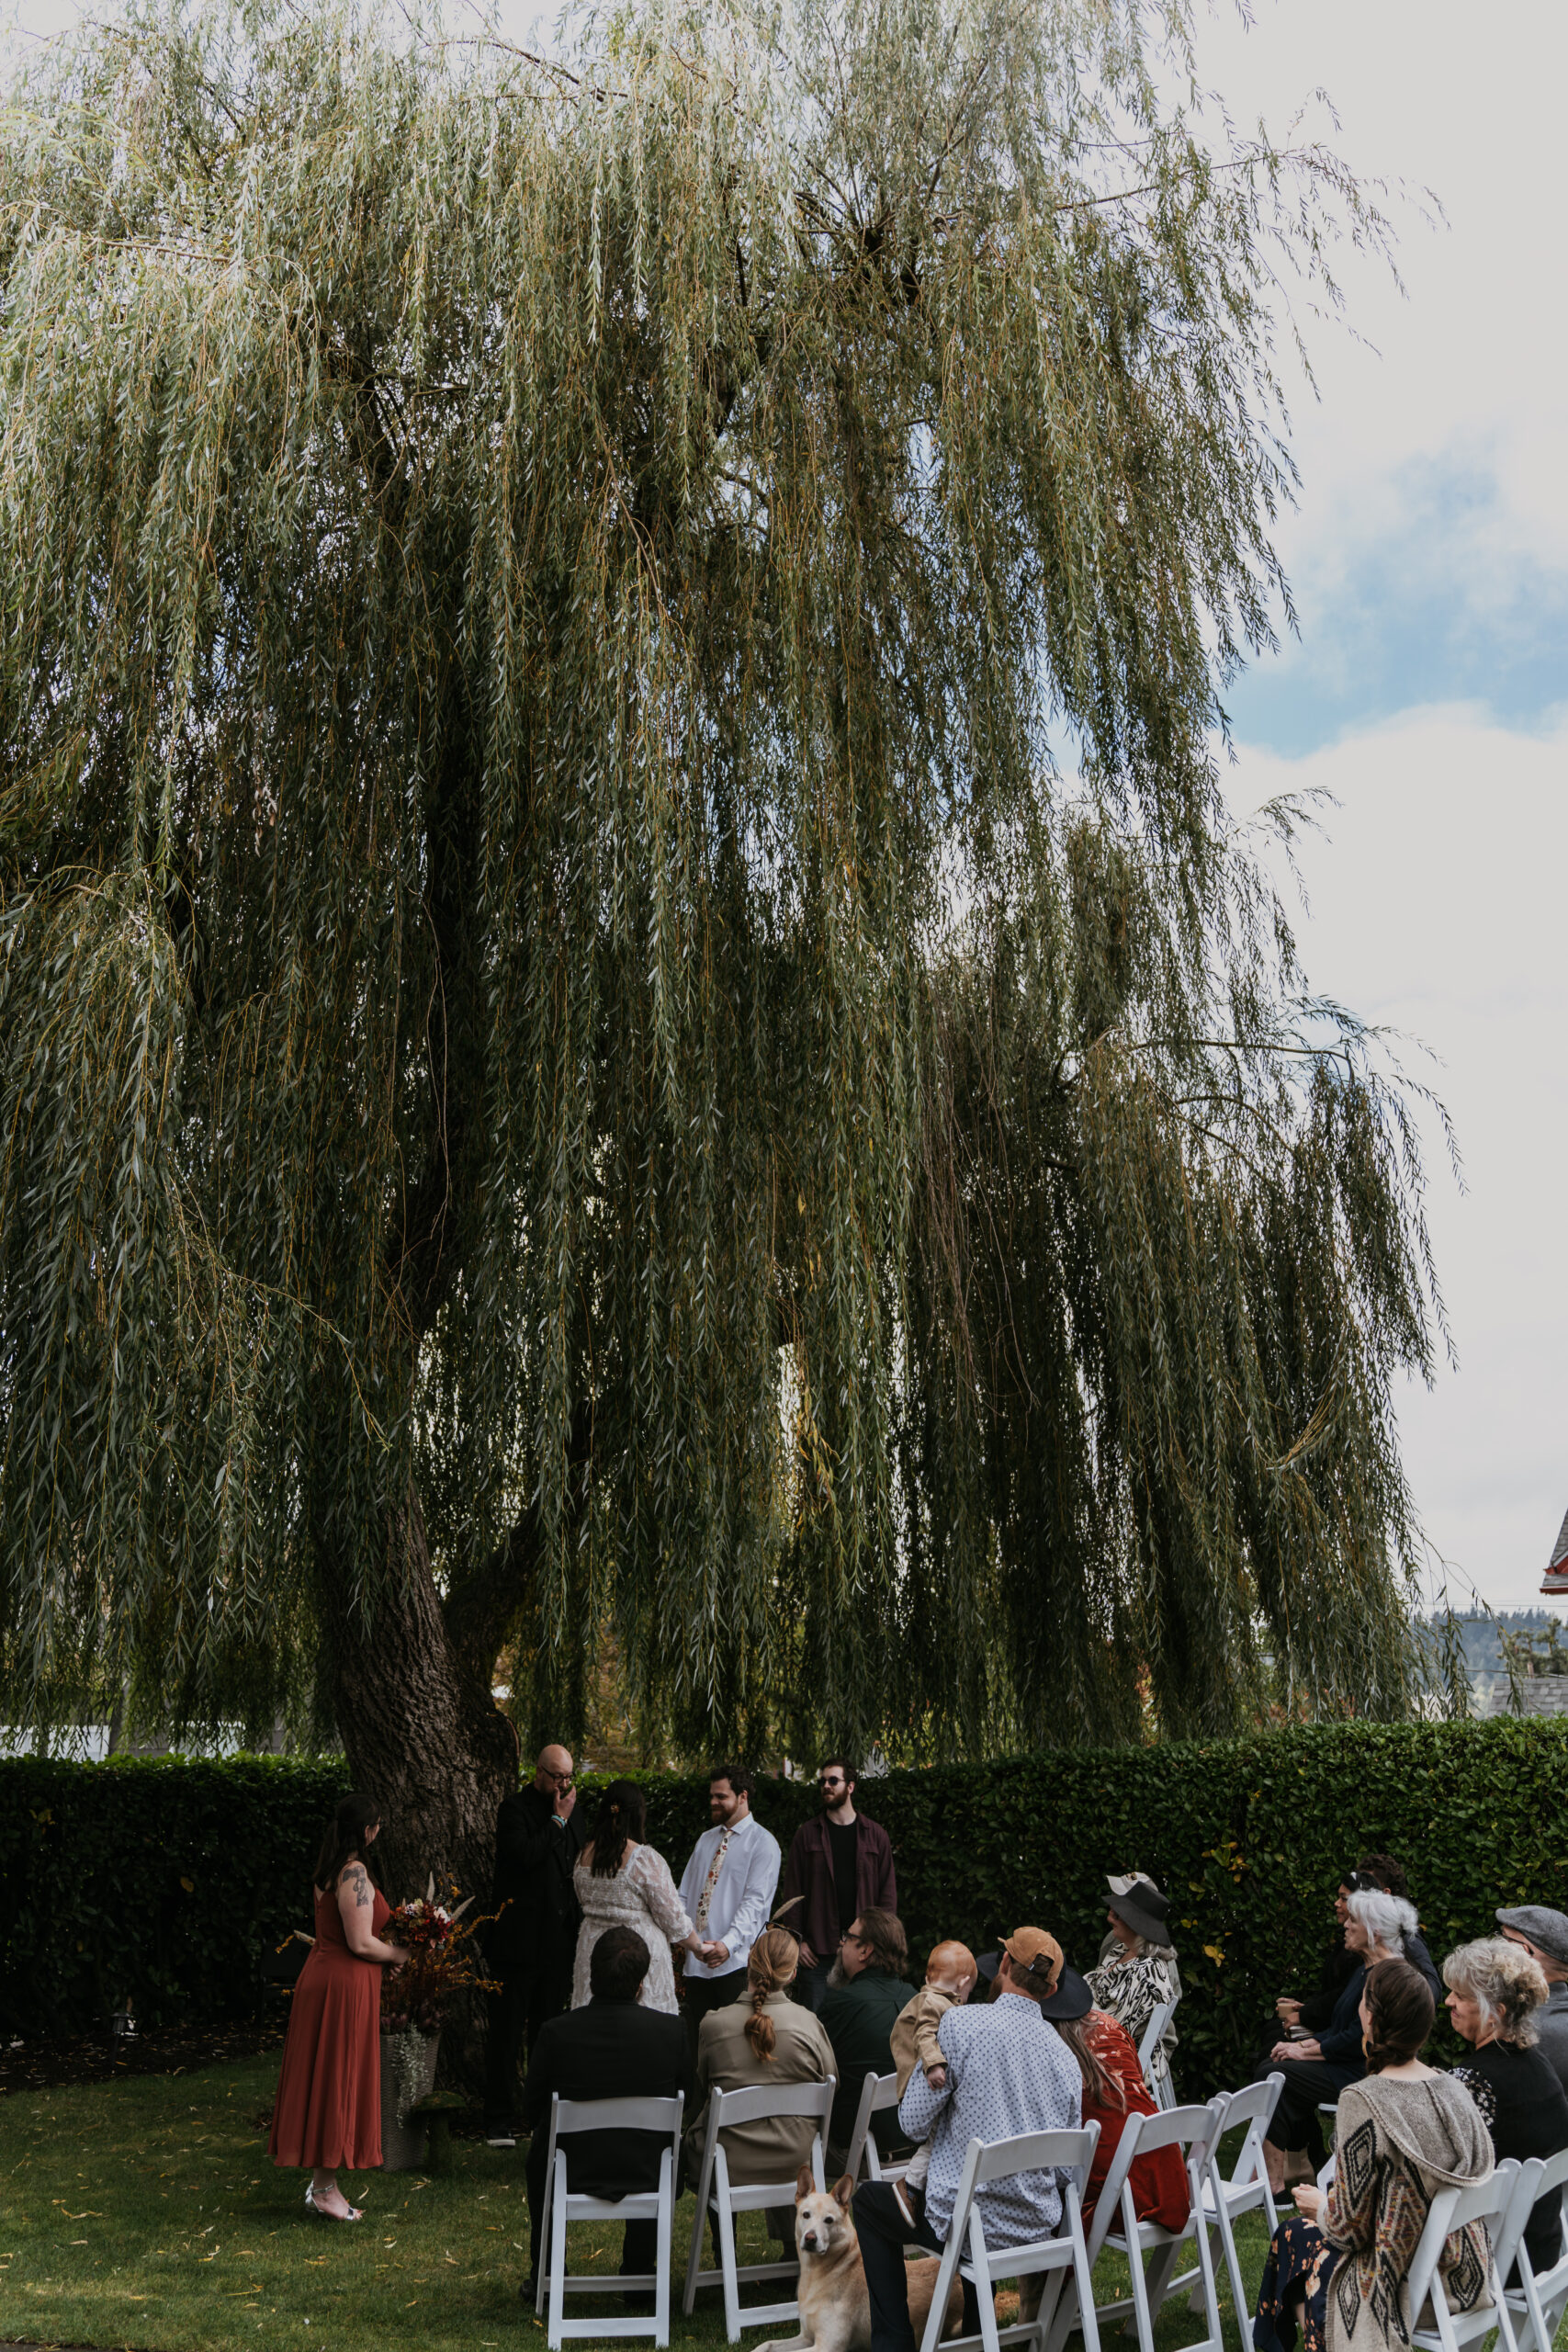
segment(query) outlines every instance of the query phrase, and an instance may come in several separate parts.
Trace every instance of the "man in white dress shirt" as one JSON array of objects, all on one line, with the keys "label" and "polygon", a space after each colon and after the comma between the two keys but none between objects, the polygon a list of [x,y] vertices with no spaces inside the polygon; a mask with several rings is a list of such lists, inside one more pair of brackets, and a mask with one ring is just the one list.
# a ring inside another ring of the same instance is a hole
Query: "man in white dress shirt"
[{"label": "man in white dress shirt", "polygon": [[680,1885],[680,1899],[703,1940],[701,1951],[685,1959],[684,2015],[694,2057],[702,2019],[710,2012],[736,1999],[744,1989],[750,1947],[768,1922],[781,1871],[779,1842],[751,1815],[752,1775],[741,1765],[724,1765],[710,1775],[710,1811],[714,1826],[696,1842]]}]

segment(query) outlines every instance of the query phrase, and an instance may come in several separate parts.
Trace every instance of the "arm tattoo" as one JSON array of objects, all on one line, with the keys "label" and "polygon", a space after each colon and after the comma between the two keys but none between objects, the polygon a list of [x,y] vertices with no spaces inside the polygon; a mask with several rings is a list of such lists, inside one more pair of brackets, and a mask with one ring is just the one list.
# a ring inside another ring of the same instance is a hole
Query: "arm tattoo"
[{"label": "arm tattoo", "polygon": [[373,1897],[365,1870],[361,1864],[355,1863],[345,1873],[347,1882],[354,1891],[356,1908],[369,1907],[373,1901]]}]

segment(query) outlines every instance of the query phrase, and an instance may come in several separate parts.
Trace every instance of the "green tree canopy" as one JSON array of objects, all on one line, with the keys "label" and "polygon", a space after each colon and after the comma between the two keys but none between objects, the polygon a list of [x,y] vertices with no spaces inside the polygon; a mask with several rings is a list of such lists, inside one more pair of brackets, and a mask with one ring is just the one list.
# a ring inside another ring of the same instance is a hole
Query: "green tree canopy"
[{"label": "green tree canopy", "polygon": [[0,151],[0,1635],[6,1705],[47,1718],[126,1679],[158,1712],[265,1720],[321,1657],[351,1760],[429,1852],[477,1842],[513,1743],[489,1694],[497,1653],[516,1643],[529,1727],[569,1726],[608,1627],[649,1721],[682,1741],[883,1737],[907,1749],[1229,1728],[1266,1704],[1393,1714],[1408,1703],[1408,1510],[1390,1384],[1428,1360],[1433,1301],[1412,1128],[1352,1019],[1305,999],[1282,916],[1226,816],[1212,750],[1224,683],[1284,592],[1268,535],[1292,477],[1272,354],[1291,274],[1321,299],[1334,239],[1382,240],[1379,215],[1325,152],[1209,145],[1181,87],[1183,17],[1127,0],[810,0],[790,14],[630,8],[592,29],[567,65],[318,6],[141,12],[27,67]]}]

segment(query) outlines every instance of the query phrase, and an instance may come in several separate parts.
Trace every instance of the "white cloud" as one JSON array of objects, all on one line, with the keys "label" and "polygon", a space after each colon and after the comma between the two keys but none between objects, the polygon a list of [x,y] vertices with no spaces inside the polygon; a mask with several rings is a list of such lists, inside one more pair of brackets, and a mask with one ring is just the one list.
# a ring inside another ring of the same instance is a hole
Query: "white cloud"
[{"label": "white cloud", "polygon": [[1539,1605],[1539,1580],[1568,1498],[1568,1033],[1562,1019],[1565,955],[1563,880],[1568,865],[1568,718],[1543,736],[1512,734],[1468,709],[1424,708],[1297,760],[1244,749],[1228,789],[1239,810],[1285,789],[1327,788],[1342,804],[1327,817],[1328,838],[1306,843],[1302,860],[1312,907],[1299,932],[1312,980],[1371,1019],[1418,1038],[1442,1059],[1424,1066],[1458,1125],[1468,1192],[1459,1194],[1432,1141],[1429,1216],[1461,1367],[1439,1372],[1433,1393],[1412,1384],[1400,1410],[1406,1466],[1431,1542],[1496,1608]]},{"label": "white cloud", "polygon": [[1216,9],[1200,29],[1200,76],[1223,93],[1238,125],[1265,115],[1277,133],[1319,85],[1335,102],[1342,130],[1327,133],[1359,172],[1434,190],[1449,220],[1447,230],[1427,231],[1413,211],[1404,214],[1399,259],[1410,297],[1403,303],[1381,269],[1350,259],[1345,273],[1350,323],[1375,351],[1329,325],[1310,336],[1323,400],[1296,406],[1297,448],[1309,484],[1303,516],[1289,537],[1298,554],[1326,520],[1382,527],[1386,485],[1415,455],[1494,473],[1500,490],[1499,544],[1540,561],[1568,563],[1568,471],[1561,463],[1561,377],[1567,339],[1555,290],[1561,276],[1560,92],[1568,77],[1568,14],[1549,0],[1492,0],[1482,30],[1471,0],[1261,0],[1250,31],[1233,8]]}]

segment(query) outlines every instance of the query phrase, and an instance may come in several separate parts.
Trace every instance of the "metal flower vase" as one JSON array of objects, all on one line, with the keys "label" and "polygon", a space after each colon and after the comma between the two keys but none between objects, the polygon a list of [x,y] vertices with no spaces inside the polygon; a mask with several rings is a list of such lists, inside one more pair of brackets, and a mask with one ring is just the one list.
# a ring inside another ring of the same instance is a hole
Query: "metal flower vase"
[{"label": "metal flower vase", "polygon": [[411,2120],[410,2111],[433,2090],[440,2040],[439,2032],[427,2035],[412,2026],[400,2032],[381,2034],[381,2133],[384,2168],[392,2172],[422,2168],[426,2161],[427,2127],[423,2120]]}]

